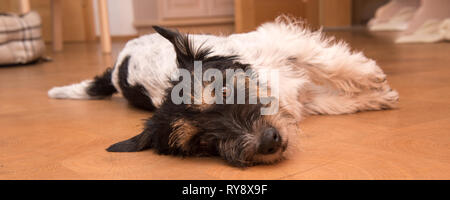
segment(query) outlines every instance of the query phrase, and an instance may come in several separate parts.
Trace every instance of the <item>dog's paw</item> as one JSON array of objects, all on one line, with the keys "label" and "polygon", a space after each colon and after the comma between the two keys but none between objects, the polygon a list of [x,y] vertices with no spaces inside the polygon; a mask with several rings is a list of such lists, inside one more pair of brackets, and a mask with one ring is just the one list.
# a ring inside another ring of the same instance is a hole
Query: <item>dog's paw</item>
[{"label": "dog's paw", "polygon": [[383,71],[377,64],[374,60],[369,59],[365,59],[365,60],[359,63],[354,69],[352,76],[352,78],[360,88],[364,91],[368,89],[371,90],[383,90],[384,85],[388,82],[387,81],[386,75]]},{"label": "dog's paw", "polygon": [[374,83],[375,84],[381,84],[387,81],[386,76],[382,71],[381,73],[377,73],[369,77],[369,81]]},{"label": "dog's paw", "polygon": [[399,96],[398,92],[394,90],[389,88],[388,90],[383,90],[385,91],[380,92],[380,97],[378,101],[379,101],[378,103],[380,107],[380,109],[389,109],[396,108],[398,105],[399,100]]},{"label": "dog's paw", "polygon": [[366,83],[365,83],[367,88],[375,90],[382,90],[386,89],[385,87],[387,84],[387,77],[383,70],[375,64],[373,63],[368,71],[369,71],[365,76]]}]

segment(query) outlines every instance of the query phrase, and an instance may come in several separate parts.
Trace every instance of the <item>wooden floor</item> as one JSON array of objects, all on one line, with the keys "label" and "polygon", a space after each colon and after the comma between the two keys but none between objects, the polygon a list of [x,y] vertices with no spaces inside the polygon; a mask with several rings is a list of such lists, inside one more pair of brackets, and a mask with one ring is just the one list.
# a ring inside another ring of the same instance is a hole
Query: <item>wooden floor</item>
[{"label": "wooden floor", "polygon": [[109,145],[137,134],[142,127],[142,119],[149,117],[149,113],[132,108],[118,95],[109,100],[95,100],[89,101],[48,99],[47,92],[51,87],[73,83],[96,75],[112,64],[124,43],[114,43],[112,56],[102,56],[99,45],[93,44],[67,44],[63,53],[55,54],[49,53],[55,61],[35,65],[7,67],[0,67],[0,179],[450,179],[450,43],[429,44],[392,45],[392,35],[386,34],[375,35],[362,31],[327,33],[347,40],[355,49],[364,51],[365,55],[376,60],[388,75],[389,83],[400,92],[400,108],[395,110],[370,112],[338,116],[313,116],[302,122],[302,130],[297,141],[291,141],[297,148],[284,162],[268,166],[259,166],[243,169],[230,167],[218,158],[183,158],[157,155],[150,151],[135,153],[109,153],[104,150]]}]

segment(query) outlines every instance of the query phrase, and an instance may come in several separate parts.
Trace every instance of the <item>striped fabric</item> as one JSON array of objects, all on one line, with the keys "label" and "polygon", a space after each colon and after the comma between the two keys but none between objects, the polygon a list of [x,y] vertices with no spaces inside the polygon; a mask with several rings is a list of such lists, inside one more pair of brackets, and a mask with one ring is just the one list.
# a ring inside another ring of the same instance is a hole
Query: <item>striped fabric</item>
[{"label": "striped fabric", "polygon": [[19,15],[8,13],[0,13],[0,65],[13,64],[25,64],[36,60],[42,57],[45,51],[45,47],[41,33],[41,20],[39,14],[36,12],[30,12],[23,15]]}]

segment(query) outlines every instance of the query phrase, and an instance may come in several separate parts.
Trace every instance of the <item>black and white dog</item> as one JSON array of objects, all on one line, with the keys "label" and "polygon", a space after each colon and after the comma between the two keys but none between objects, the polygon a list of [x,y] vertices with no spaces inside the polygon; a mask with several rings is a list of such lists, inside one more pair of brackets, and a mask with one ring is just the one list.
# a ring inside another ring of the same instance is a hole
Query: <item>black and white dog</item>
[{"label": "black and white dog", "polygon": [[[161,154],[167,154],[189,156],[203,156],[218,155],[234,166],[248,166],[256,164],[271,163],[281,160],[288,145],[289,137],[297,133],[297,124],[305,116],[312,114],[342,114],[368,110],[390,109],[396,106],[398,101],[398,93],[390,88],[386,80],[386,76],[373,60],[366,58],[361,52],[352,52],[344,42],[338,42],[325,38],[320,31],[313,32],[304,27],[301,21],[281,15],[274,22],[263,24],[255,31],[242,34],[234,34],[226,37],[207,35],[187,35],[159,27],[153,27],[158,34],[151,34],[129,41],[118,57],[115,66],[94,79],[71,85],[53,88],[47,93],[51,98],[72,99],[96,99],[108,97],[117,92],[121,93],[132,105],[155,112],[151,118],[147,120],[143,132],[132,138],[110,146],[107,150],[113,152],[133,152],[152,148]],[[211,103],[210,98],[228,100],[227,98],[235,99],[237,95],[229,95],[235,91],[243,91],[248,96],[260,97],[263,93],[259,90],[262,85],[267,86],[266,95],[276,100],[277,111],[270,114],[262,114],[262,109],[272,105],[274,101],[267,103],[259,101],[252,103],[247,99],[239,103]],[[250,84],[249,76],[242,82],[225,77],[227,70],[250,71],[259,78],[263,71],[276,70],[279,84],[274,86],[271,78],[257,79],[264,83]],[[201,61],[203,71],[211,69],[221,72],[224,76],[204,81],[195,76],[195,61]],[[187,79],[201,87],[193,90],[180,90],[175,96],[185,96],[197,103],[173,102],[174,90],[178,85],[191,86],[191,83],[184,83]],[[208,90],[211,95],[197,96],[198,91],[204,94]],[[180,77],[181,71],[187,71],[188,77]],[[219,88],[211,82],[221,79]],[[249,94],[255,87],[258,92]]]}]

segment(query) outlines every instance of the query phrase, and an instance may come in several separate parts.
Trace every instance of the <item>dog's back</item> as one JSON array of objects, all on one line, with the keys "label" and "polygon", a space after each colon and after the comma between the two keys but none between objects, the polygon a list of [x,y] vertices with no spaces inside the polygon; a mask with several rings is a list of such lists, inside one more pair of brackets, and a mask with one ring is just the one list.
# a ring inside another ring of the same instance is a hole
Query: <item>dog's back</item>
[{"label": "dog's back", "polygon": [[[99,99],[109,97],[115,93],[120,93],[133,105],[140,108],[148,110],[153,110],[161,105],[163,99],[165,90],[170,87],[170,79],[174,79],[178,77],[178,70],[176,66],[176,56],[173,48],[170,42],[169,42],[158,34],[149,34],[129,41],[124,48],[119,54],[114,67],[106,69],[104,73],[91,79],[82,81],[82,82],[60,87],[54,87],[48,91],[48,96],[52,98],[61,99]],[[212,43],[219,41],[222,37],[206,35],[191,35],[197,44]]]}]

